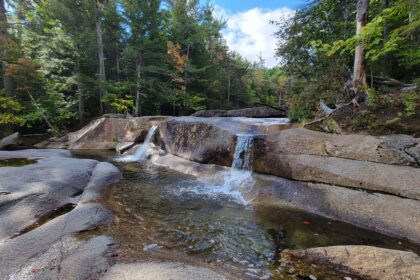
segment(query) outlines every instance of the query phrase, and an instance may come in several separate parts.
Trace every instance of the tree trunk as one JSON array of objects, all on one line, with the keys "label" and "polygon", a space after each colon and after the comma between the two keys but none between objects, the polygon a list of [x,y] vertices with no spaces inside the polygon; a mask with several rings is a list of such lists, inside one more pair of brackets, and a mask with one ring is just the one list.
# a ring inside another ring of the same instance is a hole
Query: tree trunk
[{"label": "tree trunk", "polygon": [[227,102],[229,106],[230,103],[231,87],[231,75],[229,72],[228,81],[228,91]]},{"label": "tree trunk", "polygon": [[120,64],[119,49],[119,45],[117,41],[116,46],[117,51],[116,54],[116,59],[117,75],[117,81],[120,82]]},{"label": "tree trunk", "polygon": [[140,78],[141,80],[141,58],[139,58],[137,62],[136,69],[136,98],[135,107],[135,111],[134,115],[137,117],[140,116],[141,112],[140,111],[140,107],[141,83]]},{"label": "tree trunk", "polygon": [[78,56],[76,63],[76,67],[75,71],[77,74],[77,91],[76,93],[78,101],[78,109],[79,123],[81,126],[84,122],[84,107],[83,92],[80,80],[80,60]]},{"label": "tree trunk", "polygon": [[37,103],[33,96],[32,95],[28,90],[27,92],[33,104],[40,112],[42,117],[49,127],[50,127],[51,131],[51,132],[55,132],[55,130],[52,124],[48,119],[46,115],[43,113],[41,108]]},{"label": "tree trunk", "polygon": [[[389,55],[385,55],[385,56],[381,63],[382,69],[382,76],[388,76],[388,60],[390,59]],[[383,35],[383,45],[388,39],[388,28],[386,20],[384,20]],[[383,0],[383,9],[382,13],[384,16],[384,12],[389,6],[389,0]]]},{"label": "tree trunk", "polygon": [[[185,110],[185,101],[187,97],[188,81],[188,66],[190,51],[190,47],[188,44],[187,48],[186,57],[184,68],[184,86],[183,90],[184,92],[184,96],[182,100],[183,101],[182,106],[183,111],[186,111]],[[183,113],[185,112],[181,112]]]},{"label": "tree trunk", "polygon": [[0,60],[2,61],[1,66],[3,73],[3,82],[6,96],[11,96],[13,93],[13,87],[14,89],[13,81],[12,77],[5,75],[5,71],[7,67],[7,52],[9,36],[8,35],[8,24],[5,6],[4,0],[0,0],[0,51],[1,49],[0,57],[1,55]]},{"label": "tree trunk", "polygon": [[103,99],[106,95],[106,91],[105,84],[106,80],[105,71],[105,62],[103,42],[101,24],[100,11],[101,5],[100,0],[93,0],[95,17],[95,29],[97,41],[98,54],[99,62],[99,82],[100,104],[100,108],[101,114],[102,114],[104,110],[103,105]]},{"label": "tree trunk", "polygon": [[[353,82],[353,86],[359,90],[367,86],[367,79],[365,65],[365,46],[363,42],[359,42],[357,46],[356,45],[354,64]],[[367,25],[367,20],[369,0],[358,0],[357,5],[357,26],[356,35],[361,34],[362,28]]]}]

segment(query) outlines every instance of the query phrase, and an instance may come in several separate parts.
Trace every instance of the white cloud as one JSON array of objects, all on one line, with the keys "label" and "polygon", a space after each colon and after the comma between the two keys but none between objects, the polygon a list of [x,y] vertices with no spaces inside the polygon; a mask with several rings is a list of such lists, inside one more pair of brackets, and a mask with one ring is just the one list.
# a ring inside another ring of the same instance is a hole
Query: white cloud
[{"label": "white cloud", "polygon": [[265,61],[267,67],[275,67],[278,63],[275,57],[275,51],[277,43],[277,39],[273,35],[277,30],[275,25],[270,24],[270,20],[278,21],[293,15],[294,11],[288,8],[282,8],[271,10],[262,9],[257,7],[247,11],[233,14],[231,14],[220,7],[216,5],[215,10],[215,14],[217,18],[221,18],[227,20],[226,27],[222,32],[223,36],[231,50],[235,51],[245,58],[250,61],[258,61],[259,54],[261,54]]}]

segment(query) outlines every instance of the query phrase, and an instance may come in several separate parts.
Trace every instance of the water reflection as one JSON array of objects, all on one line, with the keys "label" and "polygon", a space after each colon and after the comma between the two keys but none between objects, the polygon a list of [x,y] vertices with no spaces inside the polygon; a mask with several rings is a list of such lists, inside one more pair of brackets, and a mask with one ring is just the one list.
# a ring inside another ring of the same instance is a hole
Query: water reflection
[{"label": "water reflection", "polygon": [[306,213],[292,210],[264,207],[255,208],[238,202],[231,193],[218,192],[216,187],[206,185],[195,178],[163,167],[158,167],[147,162],[140,163],[118,163],[125,178],[113,188],[108,203],[119,218],[119,222],[100,229],[101,233],[113,235],[121,243],[127,258],[131,260],[186,258],[184,260],[209,264],[237,273],[241,279],[250,279],[267,278],[272,270],[276,270],[278,253],[287,248],[304,248],[335,245],[365,244],[398,249],[418,251],[416,245],[362,229],[343,223],[330,220]]}]

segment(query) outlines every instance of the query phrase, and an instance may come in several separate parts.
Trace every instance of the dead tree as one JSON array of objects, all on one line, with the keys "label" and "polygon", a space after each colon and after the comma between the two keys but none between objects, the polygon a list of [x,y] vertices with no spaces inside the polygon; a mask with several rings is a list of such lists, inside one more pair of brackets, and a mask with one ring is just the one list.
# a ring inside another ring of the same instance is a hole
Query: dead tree
[{"label": "dead tree", "polygon": [[[365,63],[365,57],[366,47],[363,41],[359,41],[357,45],[355,50],[354,67],[352,85],[351,91],[353,91],[353,105],[358,106],[360,102],[363,102],[367,95],[366,86],[367,88],[367,79]],[[368,17],[369,0],[358,0],[357,5],[357,13],[356,20],[357,18],[356,36],[360,36],[362,32],[362,29],[366,26]]]}]

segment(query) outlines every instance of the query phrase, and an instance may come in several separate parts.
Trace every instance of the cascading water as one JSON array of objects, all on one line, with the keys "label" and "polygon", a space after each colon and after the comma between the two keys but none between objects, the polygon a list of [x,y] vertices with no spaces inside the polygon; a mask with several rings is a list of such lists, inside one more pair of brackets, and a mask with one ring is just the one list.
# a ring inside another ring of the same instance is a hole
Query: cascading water
[{"label": "cascading water", "polygon": [[238,169],[251,170],[252,168],[251,163],[252,165],[252,154],[253,140],[253,136],[243,135],[238,135],[237,137],[236,150],[235,148],[234,158],[232,164],[232,168]]},{"label": "cascading water", "polygon": [[146,158],[147,151],[148,151],[151,145],[151,142],[157,130],[158,126],[154,124],[149,130],[146,137],[144,142],[136,151],[133,155],[128,155],[117,158],[116,161],[123,162],[131,162],[143,160]]},{"label": "cascading water", "polygon": [[231,169],[229,172],[223,174],[223,192],[232,194],[236,200],[244,204],[248,204],[248,200],[244,198],[244,194],[248,193],[254,185],[254,181],[252,175],[252,156],[253,140],[253,136],[247,135],[237,135],[237,142]]}]

